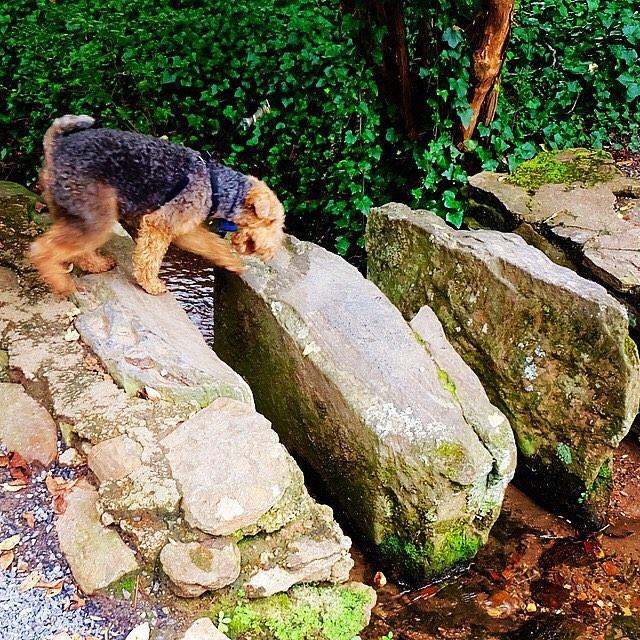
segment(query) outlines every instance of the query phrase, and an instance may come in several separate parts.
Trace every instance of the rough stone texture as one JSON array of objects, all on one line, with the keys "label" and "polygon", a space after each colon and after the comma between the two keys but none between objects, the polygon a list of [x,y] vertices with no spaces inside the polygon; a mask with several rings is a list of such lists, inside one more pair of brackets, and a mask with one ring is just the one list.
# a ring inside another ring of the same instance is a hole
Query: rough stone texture
[{"label": "rough stone texture", "polygon": [[182,640],[229,640],[227,636],[216,628],[213,623],[209,618],[200,618],[193,623],[185,633]]},{"label": "rough stone texture", "polygon": [[566,257],[572,259],[584,274],[597,280],[634,307],[634,313],[640,312],[640,180],[625,177],[614,165],[610,156],[602,152],[590,152],[581,148],[555,153],[542,154],[517,169],[513,176],[491,172],[483,172],[469,178],[471,211],[480,221],[498,229],[512,231],[521,223],[528,223],[552,241],[552,245],[536,245],[555,259],[553,253],[563,249]]},{"label": "rough stone texture", "polygon": [[183,500],[182,507],[188,524],[213,535],[229,535],[256,522],[278,503],[294,478],[294,464],[267,420],[246,404],[231,399],[221,398],[179,426],[161,442],[171,467],[172,474],[179,484]]},{"label": "rough stone texture", "polygon": [[349,553],[351,541],[335,523],[331,509],[325,506],[315,505],[308,515],[267,536],[259,536],[245,539],[240,545],[244,568],[238,584],[250,598],[263,597],[286,591],[295,584],[322,582],[339,583],[346,582],[354,563]]},{"label": "rough stone texture", "polygon": [[[184,459],[199,460],[208,470],[211,459],[209,454],[222,446],[227,455],[217,458],[231,478],[249,477],[253,483],[244,485],[249,495],[254,487],[272,490],[261,498],[238,496],[238,503],[254,509],[255,519],[234,532],[233,539],[248,549],[276,536],[287,549],[305,534],[318,543],[316,558],[311,545],[305,559],[312,565],[317,559],[326,564],[326,550],[320,544],[324,530],[331,545],[344,546],[345,538],[326,507],[321,507],[306,493],[302,473],[271,432],[266,420],[254,413],[249,387],[243,381],[240,386],[250,395],[239,400],[218,399],[225,425],[206,408],[205,416],[223,432],[218,441],[201,439],[193,430],[194,423],[210,433],[209,425],[197,421],[199,408],[190,394],[157,398],[132,396],[117,385],[82,341],[73,323],[84,312],[71,301],[57,299],[45,290],[22,258],[37,229],[37,215],[33,209],[36,198],[16,186],[17,196],[5,194],[0,183],[0,258],[3,265],[0,271],[0,383],[8,379],[8,372],[20,379],[27,394],[52,409],[67,444],[87,455],[99,485],[98,492],[86,488],[71,497],[71,508],[58,523],[80,579],[88,583],[95,578],[105,583],[113,578],[103,566],[93,565],[93,554],[117,542],[116,554],[122,551],[115,527],[124,532],[144,561],[154,566],[163,547],[171,540],[202,541],[208,536],[188,526],[181,511],[181,485],[175,480],[161,441],[191,431],[193,439],[182,441]],[[373,604],[369,591],[362,598],[357,585],[337,591],[333,586],[321,585],[305,591],[314,597],[294,599],[316,616],[325,616],[331,625],[352,629],[355,636],[363,627]],[[299,609],[283,609],[281,604],[291,596],[282,594],[270,601],[271,613],[284,623],[294,622]],[[241,562],[245,577],[255,575],[264,565],[247,551]],[[338,554],[326,580],[344,580],[347,576],[340,568],[349,556],[345,549],[343,555]],[[81,296],[83,305],[88,305],[99,286],[92,282]],[[237,588],[232,586],[208,598],[206,607],[214,604]],[[272,454],[267,482],[261,484],[259,475],[265,467],[264,454]],[[234,447],[227,436],[231,431],[252,442],[238,440]],[[327,607],[343,601],[351,605],[334,612]],[[116,238],[116,250],[130,248],[130,243]],[[271,481],[287,479],[275,494]],[[166,368],[159,351],[156,364],[160,372]],[[86,277],[92,280],[111,279],[115,274]],[[168,362],[175,364],[175,352],[167,351]],[[77,527],[82,510],[89,519]],[[143,329],[152,335],[158,322]],[[128,277],[125,259],[122,278]],[[226,477],[224,470],[216,469],[220,477]],[[156,319],[145,315],[146,323]],[[209,350],[203,343],[196,347]]]},{"label": "rough stone texture", "polygon": [[98,495],[93,487],[76,485],[66,498],[66,511],[56,520],[56,529],[62,550],[66,557],[74,577],[84,592],[90,594],[106,587],[126,574],[136,571],[138,566],[133,553],[120,538],[117,533],[101,524],[96,507]]},{"label": "rough stone texture", "polygon": [[514,429],[522,460],[517,470],[534,497],[581,517],[586,524],[598,526],[604,522],[607,496],[612,484],[611,465],[613,450],[628,431],[640,401],[640,375],[637,349],[628,336],[626,310],[601,287],[556,264],[517,236],[493,231],[455,231],[429,211],[413,212],[404,205],[393,204],[371,211],[367,232],[369,275],[409,319],[427,304],[435,311],[453,345],[483,382],[493,402],[502,408]]},{"label": "rough stone texture", "polygon": [[394,565],[417,577],[437,573],[477,552],[497,514],[512,465],[507,465],[503,476],[491,451],[502,450],[501,460],[516,455],[512,439],[502,415],[494,432],[477,430],[467,422],[461,405],[439,373],[438,366],[396,310],[377,289],[344,260],[315,246],[289,238],[284,249],[268,264],[252,261],[242,278],[221,274],[216,279],[216,350],[250,382],[260,411],[270,418],[289,450],[304,459],[319,475],[360,533]]},{"label": "rough stone texture", "polygon": [[233,540],[224,538],[216,538],[200,542],[192,542],[188,543],[172,542],[164,546],[160,554],[160,561],[163,569],[171,581],[172,587],[178,595],[185,597],[198,597],[208,590],[217,590],[232,584],[238,577],[240,573],[240,552],[237,545]]},{"label": "rough stone texture", "polygon": [[36,461],[45,466],[49,465],[57,458],[57,430],[56,425],[49,413],[37,402],[26,394],[22,386],[18,384],[0,383],[0,442],[6,446],[9,451],[16,451],[29,463]]},{"label": "rough stone texture", "polygon": [[87,458],[88,465],[101,483],[107,480],[119,480],[138,470],[142,464],[141,458],[143,450],[141,445],[124,434],[101,442],[90,448]]},{"label": "rough stone texture", "polygon": [[84,291],[77,297],[83,313],[76,319],[75,325],[83,339],[98,356],[109,373],[130,395],[134,395],[146,387],[155,390],[162,398],[180,402],[189,402],[198,407],[204,407],[217,397],[231,397],[252,405],[252,394],[246,383],[208,348],[202,336],[171,294],[151,297],[132,281],[130,259],[132,241],[127,237],[117,236],[105,249],[117,257],[119,266],[108,273],[84,276],[79,280]]}]

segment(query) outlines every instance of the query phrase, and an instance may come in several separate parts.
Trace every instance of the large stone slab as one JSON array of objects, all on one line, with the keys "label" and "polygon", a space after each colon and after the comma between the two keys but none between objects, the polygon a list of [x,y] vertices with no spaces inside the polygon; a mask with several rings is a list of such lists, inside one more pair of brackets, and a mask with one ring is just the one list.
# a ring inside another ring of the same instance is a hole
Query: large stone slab
[{"label": "large stone slab", "polygon": [[542,153],[517,168],[512,175],[489,172],[482,172],[469,178],[470,189],[469,198],[471,214],[489,226],[507,231],[519,231],[522,224],[529,224],[551,241],[552,245],[537,245],[553,258],[553,252],[561,249],[583,274],[600,282],[634,308],[634,315],[640,313],[640,180],[625,177],[615,166],[610,155],[604,152],[581,149],[570,149],[565,151]]},{"label": "large stone slab", "polygon": [[49,413],[37,402],[29,396],[20,384],[0,383],[0,441],[10,451],[16,451],[28,462],[38,462],[45,466],[49,465],[57,458],[57,427]]},{"label": "large stone slab", "polygon": [[146,388],[150,393],[175,402],[188,402],[202,408],[218,397],[229,397],[252,404],[252,395],[246,383],[208,348],[202,336],[172,295],[151,296],[135,284],[130,274],[132,242],[127,235],[119,235],[105,248],[106,252],[117,256],[119,266],[108,273],[84,276],[79,280],[82,291],[77,297],[83,313],[75,320],[75,325],[83,339],[93,350],[111,375],[131,396]]},{"label": "large stone slab", "polygon": [[425,211],[414,212],[404,205],[393,204],[371,211],[367,232],[369,276],[410,319],[426,304],[434,310],[454,346],[483,382],[492,400],[504,410],[515,432],[522,460],[518,468],[523,481],[534,496],[597,527],[604,522],[607,497],[612,485],[611,467],[613,450],[628,431],[637,410],[640,397],[640,375],[637,349],[628,334],[626,310],[601,287],[556,264],[516,235],[490,231],[454,231],[435,215]]},{"label": "large stone slab", "polygon": [[99,496],[93,487],[77,484],[66,498],[66,509],[56,522],[56,529],[62,550],[66,557],[74,577],[83,591],[89,595],[106,587],[123,576],[137,570],[138,566],[133,553],[120,538],[115,531],[104,526],[100,521],[96,505]]},{"label": "large stone slab", "polygon": [[[407,574],[423,577],[441,571],[475,554],[498,513],[504,487],[511,475],[515,450],[508,425],[500,413],[494,409],[495,428],[477,429],[470,424],[458,399],[450,391],[448,378],[397,311],[376,288],[344,260],[312,244],[289,238],[284,249],[267,265],[253,260],[243,278],[221,274],[216,279],[216,350],[251,383],[258,407],[272,422],[286,446],[314,469],[359,533],[397,568],[401,564]],[[493,452],[500,451],[499,463]]]}]

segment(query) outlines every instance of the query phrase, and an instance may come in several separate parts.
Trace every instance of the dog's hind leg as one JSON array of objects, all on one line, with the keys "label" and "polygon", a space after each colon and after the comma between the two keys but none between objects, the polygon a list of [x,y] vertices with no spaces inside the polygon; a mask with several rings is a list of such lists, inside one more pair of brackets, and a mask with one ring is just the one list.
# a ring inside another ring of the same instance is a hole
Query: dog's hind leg
[{"label": "dog's hind leg", "polygon": [[153,295],[163,294],[167,291],[166,285],[158,276],[162,261],[172,239],[172,234],[162,218],[158,218],[156,214],[147,214],[141,218],[136,241],[136,245],[133,255],[133,274],[137,282],[144,290]]},{"label": "dog's hind leg", "polygon": [[88,196],[83,203],[83,211],[73,212],[57,206],[55,222],[49,230],[32,243],[30,250],[30,259],[44,281],[55,292],[62,295],[67,295],[75,291],[76,287],[69,273],[68,263],[79,260],[80,264],[88,257],[103,258],[94,252],[110,237],[113,224],[118,218],[118,207],[115,191],[106,185],[93,185],[87,191]]},{"label": "dog's hind leg", "polygon": [[218,266],[236,273],[242,272],[245,267],[240,257],[232,251],[228,244],[222,238],[207,230],[204,226],[199,226],[194,229],[184,234],[175,237],[172,242],[180,248],[199,255],[212,262]]}]

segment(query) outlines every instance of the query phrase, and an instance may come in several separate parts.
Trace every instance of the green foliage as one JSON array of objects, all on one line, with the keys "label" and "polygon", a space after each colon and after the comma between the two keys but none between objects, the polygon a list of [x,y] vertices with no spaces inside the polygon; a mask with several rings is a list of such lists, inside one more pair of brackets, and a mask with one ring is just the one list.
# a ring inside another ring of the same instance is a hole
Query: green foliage
[{"label": "green foliage", "polygon": [[[202,3],[191,0],[64,0],[15,0],[0,7],[0,91],[5,105],[0,114],[0,173],[15,180],[33,179],[40,157],[42,135],[53,117],[69,112],[97,115],[100,124],[160,135],[216,154],[231,165],[266,178],[285,202],[290,230],[357,259],[361,251],[364,221],[371,205],[394,199],[432,209],[459,226],[464,207],[458,193],[470,173],[481,169],[514,168],[541,150],[626,143],[640,150],[640,64],[640,16],[634,0],[600,1],[544,0],[519,2],[495,121],[488,128],[482,125],[463,153],[453,143],[459,123],[468,121],[470,47],[465,31],[477,8],[477,0],[404,1],[419,136],[407,141],[396,107],[382,102],[374,75],[381,63],[384,29],[375,26],[368,53],[358,44],[363,22],[340,12],[338,1],[272,0]],[[426,24],[426,53],[420,53],[418,33]]]},{"label": "green foliage", "polygon": [[[386,181],[376,168],[381,156],[377,87],[342,20],[338,3],[298,0],[292,4],[274,0],[201,3],[190,0],[67,0],[55,3],[48,0],[16,0],[0,8],[0,94],[8,96],[0,120],[0,161],[13,179],[33,178],[39,161],[42,135],[54,117],[63,113],[89,113],[99,118],[99,124],[164,136],[202,150],[213,150],[232,166],[264,177],[285,202],[290,229],[335,245],[344,254],[359,241],[372,198],[384,199]],[[267,99],[271,109],[247,128],[242,119],[251,117]]]}]

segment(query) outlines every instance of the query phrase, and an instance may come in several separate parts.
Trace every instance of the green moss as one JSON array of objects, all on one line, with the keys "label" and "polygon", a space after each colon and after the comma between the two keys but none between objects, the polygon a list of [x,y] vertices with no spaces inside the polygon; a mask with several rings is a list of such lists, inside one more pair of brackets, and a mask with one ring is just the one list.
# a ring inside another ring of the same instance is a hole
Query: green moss
[{"label": "green moss", "polygon": [[126,593],[131,594],[134,592],[136,583],[137,575],[136,573],[131,573],[124,576],[110,585],[109,586],[109,591],[121,597]]},{"label": "green moss", "polygon": [[522,430],[516,430],[514,433],[516,440],[517,446],[519,450],[523,455],[527,457],[531,457],[537,453],[539,446],[537,441],[535,437],[530,437],[523,433]]},{"label": "green moss", "polygon": [[221,610],[227,620],[225,632],[232,640],[249,638],[255,640],[351,640],[364,628],[372,600],[371,590],[352,586],[334,587],[318,587],[300,586],[287,593],[256,600],[246,600],[237,594],[229,596],[226,601],[218,604],[209,614],[214,622],[219,619]]},{"label": "green moss", "polygon": [[444,388],[457,400],[456,386],[454,382],[447,372],[439,367],[437,367],[438,376]]},{"label": "green moss", "polygon": [[468,531],[466,527],[462,525],[447,531],[437,548],[435,557],[432,560],[432,567],[437,571],[441,571],[472,558],[476,555],[482,544],[481,538],[477,535]]},{"label": "green moss", "polygon": [[390,535],[380,544],[380,552],[386,557],[392,561],[400,565],[407,575],[413,578],[419,578],[429,573],[428,568],[430,566],[433,554],[433,546],[430,544],[417,544],[411,541],[404,541],[395,535]]},{"label": "green moss", "polygon": [[625,352],[630,361],[636,362],[638,359],[638,348],[636,344],[632,338],[627,335],[624,340],[625,340]]},{"label": "green moss", "polygon": [[210,571],[212,567],[213,553],[208,549],[200,545],[197,547],[189,550],[189,558],[197,568],[205,572]]},{"label": "green moss", "polygon": [[611,162],[611,155],[601,151],[592,151],[585,149],[573,149],[575,150],[544,152],[539,154],[532,159],[523,163],[516,168],[508,179],[510,183],[521,187],[531,192],[538,190],[543,184],[571,184],[575,182],[579,182],[589,186],[608,180],[612,177]]}]

